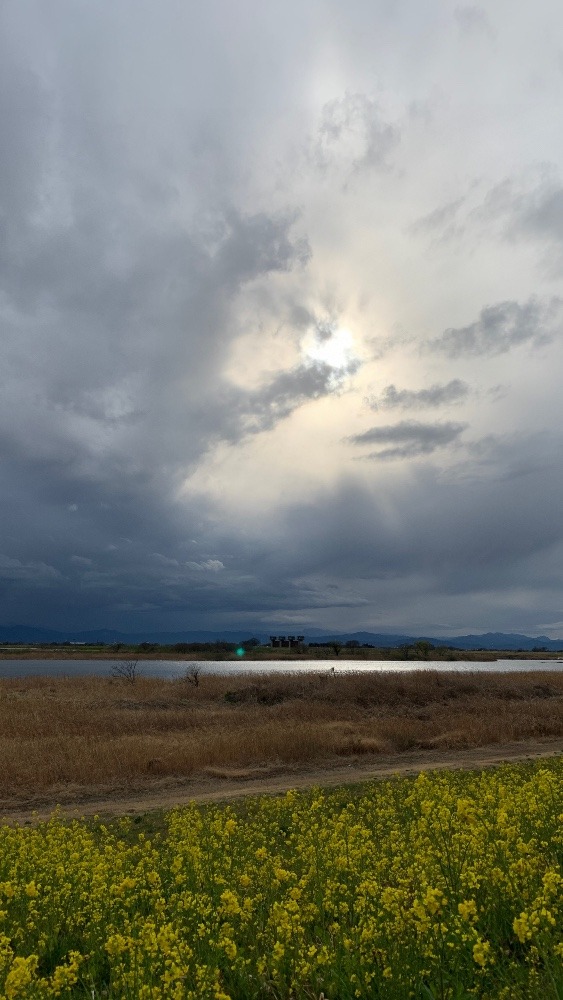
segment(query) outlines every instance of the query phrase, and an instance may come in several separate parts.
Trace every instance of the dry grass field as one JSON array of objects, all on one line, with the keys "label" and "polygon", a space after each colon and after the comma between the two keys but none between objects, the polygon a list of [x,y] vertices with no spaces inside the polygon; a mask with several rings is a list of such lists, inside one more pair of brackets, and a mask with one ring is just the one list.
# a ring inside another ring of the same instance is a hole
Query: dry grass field
[{"label": "dry grass field", "polygon": [[185,680],[167,681],[139,677],[132,683],[112,678],[24,678],[0,680],[0,796],[5,800],[54,793],[63,787],[83,788],[141,786],[157,778],[231,774],[258,767],[309,764],[411,750],[454,750],[506,742],[563,736],[563,673],[554,671],[517,674],[455,674],[420,670],[411,674],[314,674],[255,677],[245,676],[202,676],[197,687]]}]

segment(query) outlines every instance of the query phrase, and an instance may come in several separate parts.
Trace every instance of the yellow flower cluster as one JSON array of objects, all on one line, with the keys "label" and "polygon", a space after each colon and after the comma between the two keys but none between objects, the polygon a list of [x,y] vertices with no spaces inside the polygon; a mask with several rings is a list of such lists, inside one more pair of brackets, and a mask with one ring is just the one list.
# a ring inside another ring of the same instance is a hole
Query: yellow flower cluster
[{"label": "yellow flower cluster", "polygon": [[168,814],[166,833],[145,837],[128,819],[109,825],[63,822],[59,817],[34,828],[0,827],[0,1000],[88,999],[95,1000],[297,1000],[303,998],[406,1000],[493,1000],[561,999],[563,995],[563,823],[563,759],[557,758],[540,766],[508,766],[484,773],[437,773],[344,789],[243,800],[234,807],[187,807]]}]

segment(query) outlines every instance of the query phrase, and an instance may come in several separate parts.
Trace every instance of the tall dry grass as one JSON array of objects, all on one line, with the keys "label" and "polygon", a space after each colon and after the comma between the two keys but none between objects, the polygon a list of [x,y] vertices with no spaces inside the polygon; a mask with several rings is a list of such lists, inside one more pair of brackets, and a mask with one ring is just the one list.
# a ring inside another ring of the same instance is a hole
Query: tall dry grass
[{"label": "tall dry grass", "polygon": [[415,749],[455,749],[527,739],[563,736],[563,672],[510,674],[459,674],[422,671],[406,674],[313,674],[254,677],[202,676],[198,688],[186,682],[139,678],[132,684],[110,678],[27,678],[0,680],[0,796],[5,798],[47,793],[68,784],[81,787],[132,785],[161,776],[178,777],[279,765],[317,763],[325,759]]}]

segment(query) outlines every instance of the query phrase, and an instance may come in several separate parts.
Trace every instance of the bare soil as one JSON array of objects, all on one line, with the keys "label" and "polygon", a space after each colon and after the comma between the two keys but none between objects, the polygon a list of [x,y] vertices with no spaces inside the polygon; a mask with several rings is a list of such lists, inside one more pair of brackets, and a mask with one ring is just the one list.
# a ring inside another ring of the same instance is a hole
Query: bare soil
[{"label": "bare soil", "polygon": [[340,758],[327,759],[314,765],[270,766],[251,768],[210,768],[206,774],[184,779],[159,778],[117,787],[92,786],[88,788],[67,786],[50,790],[49,794],[0,800],[0,822],[26,824],[48,819],[55,810],[67,818],[108,817],[143,814],[151,811],[168,809],[191,802],[219,802],[250,795],[279,794],[289,789],[303,789],[348,784],[439,769],[477,769],[496,766],[502,763],[537,760],[563,753],[563,738],[544,740],[528,740],[443,752],[420,750],[380,754],[370,759],[351,758],[345,765]]}]

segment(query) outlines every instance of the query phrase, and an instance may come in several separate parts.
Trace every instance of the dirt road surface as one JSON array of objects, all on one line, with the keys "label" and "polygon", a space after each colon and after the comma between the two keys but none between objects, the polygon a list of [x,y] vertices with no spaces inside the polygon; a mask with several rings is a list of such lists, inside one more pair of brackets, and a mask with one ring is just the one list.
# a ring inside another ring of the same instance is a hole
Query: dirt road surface
[{"label": "dirt road surface", "polygon": [[65,818],[130,816],[187,804],[191,802],[220,802],[251,795],[279,794],[290,789],[304,789],[348,784],[397,775],[410,775],[429,770],[444,769],[477,769],[491,767],[505,762],[534,761],[563,753],[563,739],[517,742],[455,751],[437,752],[420,750],[350,759],[344,764],[340,758],[315,767],[268,767],[242,770],[212,769],[196,777],[179,779],[154,779],[142,785],[106,788],[60,787],[47,798],[21,799],[5,799],[0,801],[0,822],[26,824],[38,822],[49,818],[57,808]]}]

